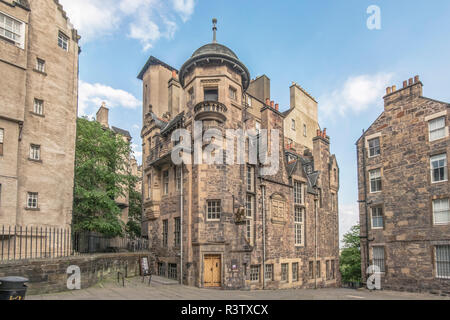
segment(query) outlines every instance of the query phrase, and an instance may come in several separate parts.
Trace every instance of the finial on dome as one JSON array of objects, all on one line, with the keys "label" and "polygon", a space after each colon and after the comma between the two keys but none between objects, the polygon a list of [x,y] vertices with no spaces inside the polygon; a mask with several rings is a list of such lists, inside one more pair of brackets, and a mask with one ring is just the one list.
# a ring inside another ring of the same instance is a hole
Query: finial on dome
[{"label": "finial on dome", "polygon": [[217,22],[218,22],[216,18],[213,18],[212,22],[213,24],[213,43],[217,43],[216,35],[217,29]]}]

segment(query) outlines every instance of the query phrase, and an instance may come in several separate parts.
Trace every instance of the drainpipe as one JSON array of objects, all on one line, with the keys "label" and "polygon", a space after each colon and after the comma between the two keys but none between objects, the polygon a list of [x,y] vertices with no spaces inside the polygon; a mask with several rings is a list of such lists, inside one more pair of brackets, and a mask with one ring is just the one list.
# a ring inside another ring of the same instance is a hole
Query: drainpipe
[{"label": "drainpipe", "polygon": [[265,186],[261,186],[262,192],[262,214],[263,228],[262,233],[263,231],[263,268],[262,272],[263,278],[263,290],[265,290],[266,286],[265,270],[266,262],[266,219],[265,200]]},{"label": "drainpipe", "polygon": [[180,280],[180,284],[183,285],[183,225],[184,221],[183,216],[184,212],[183,207],[184,197],[183,192],[184,194],[183,171],[183,164],[181,164],[181,191],[180,202],[181,200],[180,209],[180,269],[181,275]]},{"label": "drainpipe", "polygon": [[315,267],[316,270],[313,270],[313,274],[315,275],[315,289],[317,289],[317,268],[318,250],[318,246],[317,242],[318,238],[317,229],[318,209],[318,202],[317,198],[314,199],[315,211],[315,224],[314,222],[315,228],[315,265],[314,263],[313,268]]},{"label": "drainpipe", "polygon": [[[364,200],[361,202],[364,202],[365,212],[365,222],[366,234],[364,238],[365,238],[366,248],[366,271],[369,266],[369,223],[368,212],[367,191],[367,183],[366,162],[366,152],[365,141],[363,141],[362,155],[362,159],[364,186]],[[359,149],[358,151],[358,157],[359,155]],[[364,130],[363,132],[363,137],[364,135]]]}]

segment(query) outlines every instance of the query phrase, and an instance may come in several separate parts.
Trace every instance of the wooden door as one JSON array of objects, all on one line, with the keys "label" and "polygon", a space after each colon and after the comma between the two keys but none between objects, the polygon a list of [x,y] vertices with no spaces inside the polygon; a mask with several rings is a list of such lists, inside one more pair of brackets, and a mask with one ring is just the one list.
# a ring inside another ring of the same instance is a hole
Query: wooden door
[{"label": "wooden door", "polygon": [[206,255],[204,258],[204,283],[205,287],[221,287],[221,256],[219,255]]}]

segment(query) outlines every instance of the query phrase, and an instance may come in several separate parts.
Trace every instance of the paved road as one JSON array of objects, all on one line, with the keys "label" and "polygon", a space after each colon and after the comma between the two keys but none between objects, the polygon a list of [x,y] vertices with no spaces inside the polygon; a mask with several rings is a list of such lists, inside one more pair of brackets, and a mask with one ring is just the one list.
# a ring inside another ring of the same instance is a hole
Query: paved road
[{"label": "paved road", "polygon": [[423,299],[427,300],[436,299],[450,300],[450,297],[442,297],[430,294],[422,294],[386,291],[370,292],[366,290],[336,289],[300,290],[254,291],[230,291],[203,289],[178,285],[170,281],[155,277],[150,286],[142,284],[140,278],[127,279],[125,287],[121,287],[117,283],[111,282],[105,282],[88,289],[57,294],[30,296],[27,297],[28,300],[414,300]]}]

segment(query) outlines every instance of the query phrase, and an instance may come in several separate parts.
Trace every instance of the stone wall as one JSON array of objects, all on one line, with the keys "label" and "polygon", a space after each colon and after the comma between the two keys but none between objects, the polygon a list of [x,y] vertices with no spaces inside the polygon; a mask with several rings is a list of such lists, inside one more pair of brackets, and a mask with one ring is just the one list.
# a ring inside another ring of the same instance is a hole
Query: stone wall
[{"label": "stone wall", "polygon": [[13,262],[6,264],[0,264],[0,277],[13,276],[21,276],[29,279],[27,294],[43,294],[67,291],[67,282],[68,278],[67,269],[70,266],[79,266],[81,270],[81,288],[84,289],[88,288],[107,278],[113,278],[117,277],[117,272],[123,272],[126,277],[140,276],[140,267],[139,265],[140,257],[145,256],[149,256],[149,264],[151,268],[154,266],[154,258],[148,253],[115,253],[113,254],[100,254],[52,259],[32,260],[28,260]]},{"label": "stone wall", "polygon": [[[417,291],[450,291],[450,279],[437,279],[435,261],[435,245],[449,245],[450,226],[446,224],[435,225],[433,217],[432,200],[449,198],[449,181],[432,183],[430,172],[430,156],[447,153],[447,161],[450,150],[449,136],[430,142],[428,120],[430,116],[444,116],[448,128],[448,104],[421,96],[423,83],[416,77],[415,81],[405,82],[404,87],[399,90],[389,88],[388,94],[384,97],[385,103],[385,110],[358,142],[358,167],[360,207],[362,263],[363,279],[367,279],[366,272],[367,265],[372,263],[373,246],[385,247],[385,265],[386,271],[383,275],[382,287],[386,289]],[[382,192],[371,193],[369,170],[381,169]],[[373,207],[381,207],[384,221],[383,228],[372,228],[371,223],[371,211]],[[367,149],[368,141],[379,137],[381,152],[379,156],[369,157]],[[366,173],[367,195],[364,190],[364,169]],[[367,200],[368,224],[366,227],[366,210],[364,200]],[[369,248],[369,264],[367,260],[367,245]]]}]

